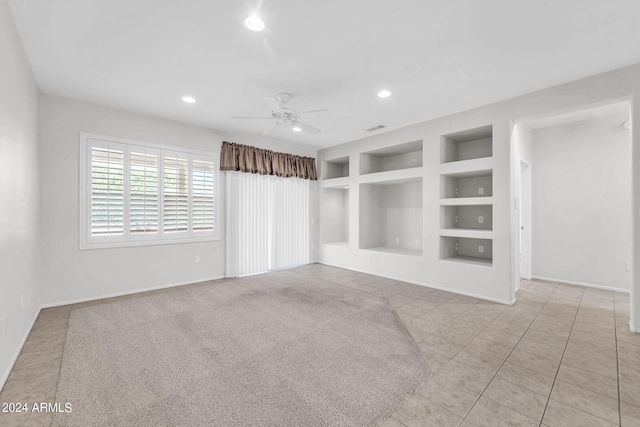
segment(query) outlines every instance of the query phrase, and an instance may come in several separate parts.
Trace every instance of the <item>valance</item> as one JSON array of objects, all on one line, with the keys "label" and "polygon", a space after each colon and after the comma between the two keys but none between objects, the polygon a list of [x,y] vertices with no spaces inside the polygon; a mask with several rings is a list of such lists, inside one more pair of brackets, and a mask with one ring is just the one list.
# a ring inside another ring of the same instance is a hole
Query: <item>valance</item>
[{"label": "valance", "polygon": [[317,180],[317,176],[315,158],[299,156],[262,149],[255,147],[223,141],[220,159],[220,170],[225,171],[239,171],[253,173],[258,173],[262,175],[275,175],[281,177],[296,177],[304,179]]}]

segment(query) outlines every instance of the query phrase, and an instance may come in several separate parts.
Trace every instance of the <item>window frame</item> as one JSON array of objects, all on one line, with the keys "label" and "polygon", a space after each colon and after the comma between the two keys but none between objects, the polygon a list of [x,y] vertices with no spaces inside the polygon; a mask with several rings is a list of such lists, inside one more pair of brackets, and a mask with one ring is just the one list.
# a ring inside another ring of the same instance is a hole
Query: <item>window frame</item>
[{"label": "window frame", "polygon": [[[79,167],[79,250],[170,244],[212,241],[220,241],[220,186],[219,153],[188,149],[84,132],[80,132]],[[123,152],[124,161],[123,170],[123,217],[123,234],[108,236],[91,236],[91,147],[107,148],[110,146]],[[138,152],[145,149],[158,155],[158,225],[157,233],[143,236],[131,232],[130,198],[131,176],[131,151]],[[176,154],[187,157],[188,227],[186,232],[164,232],[164,157]],[[212,231],[193,230],[193,176],[192,168],[193,160],[213,161],[213,207],[214,219]]]}]

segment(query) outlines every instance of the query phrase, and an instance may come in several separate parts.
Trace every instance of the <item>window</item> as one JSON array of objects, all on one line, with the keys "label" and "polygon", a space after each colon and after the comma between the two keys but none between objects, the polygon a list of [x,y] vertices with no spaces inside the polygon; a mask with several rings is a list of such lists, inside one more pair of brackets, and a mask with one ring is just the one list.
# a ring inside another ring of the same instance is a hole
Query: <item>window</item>
[{"label": "window", "polygon": [[217,203],[219,167],[218,155],[171,149],[158,146],[103,136],[81,133],[81,183],[80,200],[81,218],[80,225],[81,249],[218,239],[218,224]]}]

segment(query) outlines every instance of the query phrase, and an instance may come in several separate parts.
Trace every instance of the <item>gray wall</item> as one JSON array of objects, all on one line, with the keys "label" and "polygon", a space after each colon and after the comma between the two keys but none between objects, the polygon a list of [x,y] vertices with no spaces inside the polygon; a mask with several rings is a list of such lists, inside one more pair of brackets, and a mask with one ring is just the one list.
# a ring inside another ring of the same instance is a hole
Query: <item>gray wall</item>
[{"label": "gray wall", "polygon": [[533,217],[532,267],[534,276],[589,284],[626,290],[630,289],[631,273],[626,270],[626,263],[632,261],[631,206],[631,150],[630,131],[622,128],[622,123],[629,118],[626,114],[607,117],[537,130],[533,131],[533,156],[532,175],[533,197]]},{"label": "gray wall", "polygon": [[[38,151],[38,89],[6,1],[0,0],[0,239],[0,322],[0,353],[0,390],[4,384],[10,368],[21,347],[21,343],[28,333],[39,306],[39,296],[37,291],[40,260],[38,256],[39,218],[38,204],[39,186]],[[24,307],[20,304],[24,297]]]}]

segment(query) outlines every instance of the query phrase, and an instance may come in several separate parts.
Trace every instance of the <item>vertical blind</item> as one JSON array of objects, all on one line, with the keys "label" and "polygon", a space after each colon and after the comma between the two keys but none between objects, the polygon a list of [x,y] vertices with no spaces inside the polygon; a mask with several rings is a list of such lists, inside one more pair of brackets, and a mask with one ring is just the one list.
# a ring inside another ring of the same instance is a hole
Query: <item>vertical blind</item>
[{"label": "vertical blind", "polygon": [[234,277],[258,273],[276,269],[309,263],[309,180],[296,178],[282,178],[270,175],[262,175],[239,172],[226,172],[227,205],[227,277]]}]

